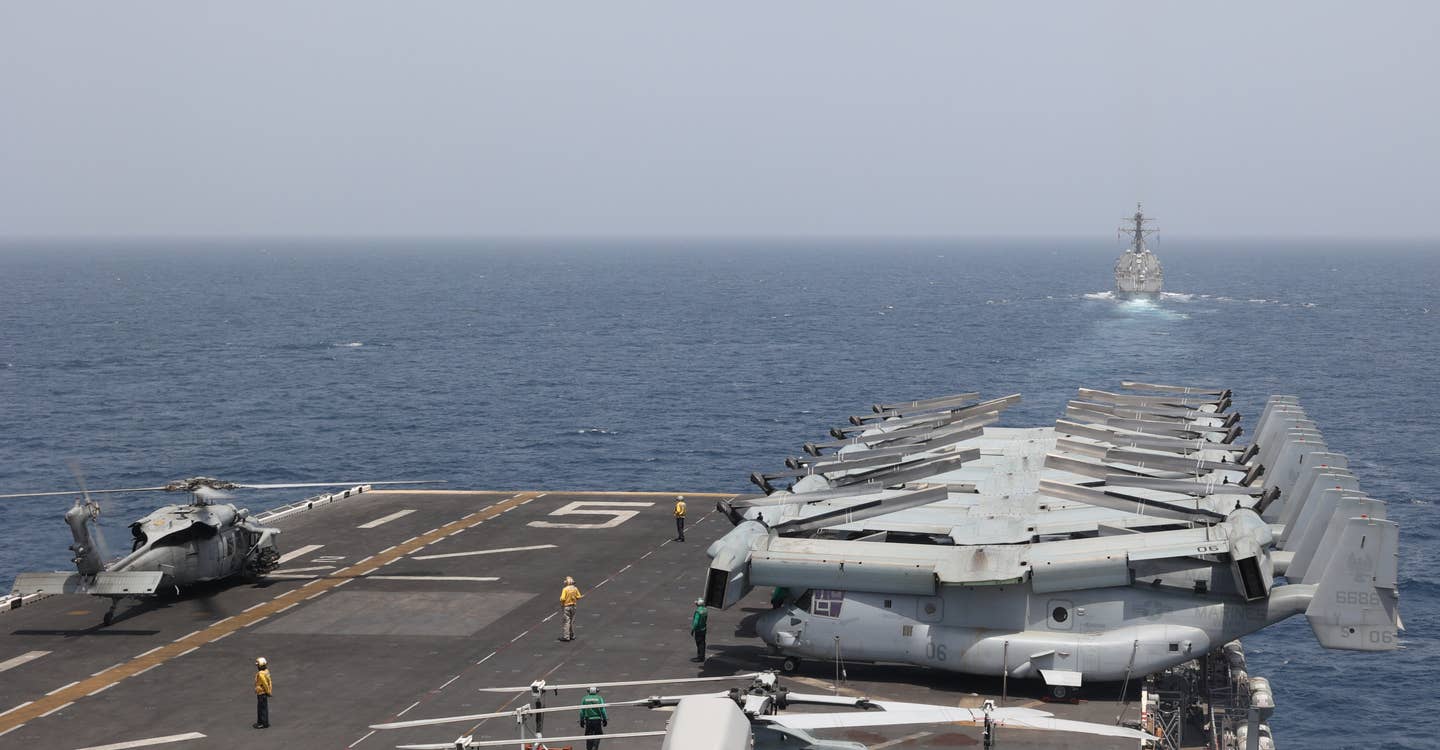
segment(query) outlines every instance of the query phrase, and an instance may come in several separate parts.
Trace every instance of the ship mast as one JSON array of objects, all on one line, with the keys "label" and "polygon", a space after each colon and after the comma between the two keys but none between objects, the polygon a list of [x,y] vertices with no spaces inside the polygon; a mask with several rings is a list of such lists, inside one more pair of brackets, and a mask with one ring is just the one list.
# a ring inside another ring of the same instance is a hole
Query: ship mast
[{"label": "ship mast", "polygon": [[1155,234],[1158,230],[1150,228],[1146,228],[1145,224],[1154,220],[1145,217],[1142,211],[1141,204],[1137,201],[1137,209],[1134,215],[1128,219],[1124,219],[1127,223],[1120,228],[1121,235],[1131,235],[1131,244],[1127,251],[1137,254],[1143,254],[1149,251],[1145,243],[1145,237]]}]

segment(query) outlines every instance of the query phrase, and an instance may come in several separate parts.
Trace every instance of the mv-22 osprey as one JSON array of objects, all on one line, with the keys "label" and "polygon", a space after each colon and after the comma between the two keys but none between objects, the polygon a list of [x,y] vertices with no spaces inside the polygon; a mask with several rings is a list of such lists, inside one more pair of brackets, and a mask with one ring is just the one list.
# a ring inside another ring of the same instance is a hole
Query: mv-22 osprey
[{"label": "mv-22 osprey", "polygon": [[1385,503],[1366,496],[1293,397],[1271,397],[1247,446],[1235,442],[1241,432],[1228,390],[1124,382],[1122,394],[1082,388],[1054,427],[1022,429],[989,427],[1018,396],[979,402],[976,393],[882,406],[831,431],[833,441],[806,444],[804,457],[788,459],[786,471],[751,476],[768,493],[721,504],[737,527],[711,546],[706,603],[730,608],[755,586],[783,587],[790,594],[756,624],[760,637],[794,669],[802,658],[909,663],[965,673],[1044,680],[1053,697],[1068,698],[1083,682],[1138,678],[1190,660],[1280,620],[1303,612],[1324,647],[1366,651],[1395,650],[1399,628],[1397,574],[1398,525],[1387,520]]},{"label": "mv-22 osprey", "polygon": [[[206,477],[195,477],[152,487],[87,490],[82,479],[79,491],[67,491],[0,495],[0,499],[77,495],[74,505],[63,515],[74,539],[71,549],[76,572],[33,572],[18,575],[11,591],[15,594],[88,594],[112,599],[103,624],[112,625],[119,603],[126,598],[140,599],[198,584],[241,576],[262,576],[277,567],[281,555],[275,541],[281,530],[254,522],[248,510],[218,501],[229,497],[228,490],[240,489],[262,490],[353,486],[358,483],[239,484]],[[91,495],[155,491],[190,493],[190,503],[166,505],[131,523],[132,550],[121,559],[110,559],[100,528],[101,506]],[[413,484],[417,482],[381,482],[368,484]]]}]

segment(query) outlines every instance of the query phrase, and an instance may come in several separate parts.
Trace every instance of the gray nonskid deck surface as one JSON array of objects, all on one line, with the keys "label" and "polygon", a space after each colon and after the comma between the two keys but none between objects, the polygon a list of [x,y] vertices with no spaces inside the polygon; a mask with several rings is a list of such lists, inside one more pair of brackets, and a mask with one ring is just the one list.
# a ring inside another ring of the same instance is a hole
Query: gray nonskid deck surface
[{"label": "gray nonskid deck surface", "polygon": [[[321,545],[281,566],[297,576],[329,575],[500,502],[529,501],[433,542],[342,586],[325,588],[279,612],[275,599],[313,582],[303,576],[222,587],[154,605],[135,605],[110,628],[97,627],[106,601],[57,596],[0,616],[0,662],[31,652],[51,652],[6,671],[0,679],[0,712],[36,701],[0,717],[0,732],[23,716],[26,723],[0,736],[0,746],[69,750],[189,733],[206,736],[159,747],[248,748],[259,739],[273,747],[384,748],[407,742],[444,742],[466,732],[485,738],[517,737],[512,719],[375,733],[366,726],[383,721],[504,710],[518,705],[523,696],[478,692],[477,688],[524,684],[541,677],[553,683],[718,675],[778,666],[748,632],[749,622],[768,607],[767,592],[757,592],[739,608],[710,613],[710,659],[703,669],[694,662],[687,621],[707,572],[705,547],[732,527],[711,509],[717,497],[692,497],[687,543],[675,543],[669,494],[375,492],[292,517],[283,523],[282,550]],[[997,681],[875,665],[849,665],[840,693],[970,707],[1000,689]],[[819,733],[889,747],[967,746],[979,741],[975,727],[933,725]],[[1005,747],[1134,747],[1102,738],[1006,730]],[[254,730],[253,659],[261,654],[271,661],[275,687],[270,730]],[[559,642],[558,594],[564,575],[574,575],[586,597],[579,605],[576,642]],[[664,729],[668,712],[616,708],[608,731]],[[1060,717],[1114,723],[1120,703],[1094,700],[1076,705],[1045,705]],[[797,692],[832,692],[835,665],[812,663],[784,683]],[[73,693],[99,683],[92,675],[116,664],[150,665],[156,665],[90,695]],[[715,689],[703,684],[606,690],[610,700]],[[1039,705],[1037,685],[1011,683],[1009,705]],[[564,712],[548,719],[548,735],[578,729],[576,717]],[[539,546],[553,547],[424,560],[421,556]],[[551,515],[577,501],[603,514]],[[197,632],[223,637],[184,651],[185,639]],[[610,528],[538,528],[530,524],[606,524],[618,519]],[[400,510],[415,511],[367,530],[356,527]],[[44,717],[32,714],[62,698],[73,701]],[[660,747],[657,740],[626,741],[625,747]],[[1097,686],[1093,695],[1118,695],[1119,686]],[[547,699],[579,702],[580,690]],[[236,628],[236,623],[259,614],[265,619]],[[634,516],[603,515],[610,509]]]}]

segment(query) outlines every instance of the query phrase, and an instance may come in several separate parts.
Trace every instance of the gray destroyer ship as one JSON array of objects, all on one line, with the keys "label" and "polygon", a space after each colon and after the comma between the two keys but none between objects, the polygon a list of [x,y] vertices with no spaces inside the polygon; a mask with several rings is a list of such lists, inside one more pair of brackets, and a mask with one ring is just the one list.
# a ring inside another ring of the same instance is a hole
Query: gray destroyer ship
[{"label": "gray destroyer ship", "polygon": [[1114,270],[1116,292],[1122,295],[1158,295],[1163,289],[1163,270],[1158,259],[1147,245],[1146,238],[1158,231],[1145,225],[1154,220],[1144,217],[1141,206],[1138,202],[1136,211],[1120,228],[1121,236],[1128,238],[1130,243],[1117,261]]}]

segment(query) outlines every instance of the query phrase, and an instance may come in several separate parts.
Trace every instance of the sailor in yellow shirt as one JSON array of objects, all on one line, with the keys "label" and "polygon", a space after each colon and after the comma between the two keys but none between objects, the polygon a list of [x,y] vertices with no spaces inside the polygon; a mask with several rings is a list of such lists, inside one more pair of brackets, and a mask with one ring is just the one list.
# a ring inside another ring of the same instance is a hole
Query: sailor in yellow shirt
[{"label": "sailor in yellow shirt", "polygon": [[257,699],[257,719],[254,728],[269,728],[268,700],[272,693],[272,685],[271,676],[268,670],[268,661],[263,657],[258,657],[255,662],[257,669],[254,683],[254,687]]},{"label": "sailor in yellow shirt", "polygon": [[677,541],[681,542],[685,542],[685,525],[686,505],[683,494],[676,497],[674,512],[677,531]]},{"label": "sailor in yellow shirt", "polygon": [[560,599],[562,606],[563,618],[562,635],[558,640],[565,641],[574,641],[574,620],[576,604],[583,596],[575,585],[573,577],[566,576],[565,585],[560,595]]}]

